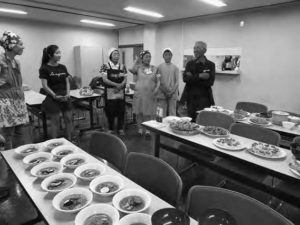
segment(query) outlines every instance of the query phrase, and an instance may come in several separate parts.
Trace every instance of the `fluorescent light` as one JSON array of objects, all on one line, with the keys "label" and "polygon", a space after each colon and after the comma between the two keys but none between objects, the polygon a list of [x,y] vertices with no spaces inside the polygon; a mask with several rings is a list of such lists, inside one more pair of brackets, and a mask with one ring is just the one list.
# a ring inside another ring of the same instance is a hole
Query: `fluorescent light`
[{"label": "fluorescent light", "polygon": [[27,14],[27,12],[19,10],[10,9],[4,8],[0,8],[0,12],[8,13],[21,14]]},{"label": "fluorescent light", "polygon": [[127,7],[123,9],[130,12],[131,12],[140,14],[148,16],[160,18],[164,17],[164,16],[158,13],[150,11],[137,8],[133,7]]},{"label": "fluorescent light", "polygon": [[85,23],[104,26],[114,27],[115,25],[111,23],[97,21],[91,20],[82,19],[81,21],[80,19],[80,22]]},{"label": "fluorescent light", "polygon": [[201,0],[204,2],[215,6],[220,7],[227,6],[227,4],[226,4],[220,0]]}]

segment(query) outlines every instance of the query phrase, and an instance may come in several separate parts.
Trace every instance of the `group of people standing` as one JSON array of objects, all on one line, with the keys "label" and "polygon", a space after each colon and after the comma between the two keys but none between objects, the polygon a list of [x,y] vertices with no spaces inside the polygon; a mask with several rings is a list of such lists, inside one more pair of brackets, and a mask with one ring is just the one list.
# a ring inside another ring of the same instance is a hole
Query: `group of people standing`
[{"label": "group of people standing", "polygon": [[[133,65],[129,70],[133,75],[133,80],[135,83],[133,101],[133,112],[136,116],[138,128],[137,132],[141,135],[149,135],[149,131],[143,130],[141,123],[154,118],[158,105],[162,110],[164,116],[169,115],[176,116],[176,107],[179,90],[179,68],[171,62],[173,54],[171,48],[167,48],[162,51],[162,55],[164,62],[157,67],[151,64],[151,53],[146,50],[142,51],[136,59]],[[5,32],[0,41],[1,46],[4,48],[4,52],[0,55],[0,126],[3,135],[6,140],[6,150],[25,143],[19,143],[21,137],[25,132],[21,130],[29,122],[27,110],[22,87],[22,79],[20,67],[20,63],[14,57],[22,54],[24,47],[20,36],[11,32]],[[43,49],[43,53],[41,66],[39,70],[39,75],[46,98],[42,104],[42,109],[51,120],[51,130],[52,138],[56,138],[58,134],[60,114],[63,115],[66,132],[66,138],[71,140],[72,134],[72,108],[70,100],[70,82],[71,76],[68,72],[66,66],[59,63],[61,56],[61,49],[56,45],[50,45]],[[187,63],[183,76],[183,80],[186,84],[182,97],[187,104],[188,114],[195,122],[196,116],[196,111],[214,104],[211,86],[213,85],[215,77],[215,65],[204,57],[207,47],[204,42],[196,42],[194,49],[195,59]],[[108,61],[100,67],[100,76],[105,87],[104,97],[105,101],[105,110],[108,122],[109,133],[114,131],[114,120],[117,116],[118,121],[117,130],[120,135],[124,135],[125,99],[125,89],[127,81],[127,71],[126,66],[120,63],[120,53],[118,49],[114,48],[109,50]]]}]

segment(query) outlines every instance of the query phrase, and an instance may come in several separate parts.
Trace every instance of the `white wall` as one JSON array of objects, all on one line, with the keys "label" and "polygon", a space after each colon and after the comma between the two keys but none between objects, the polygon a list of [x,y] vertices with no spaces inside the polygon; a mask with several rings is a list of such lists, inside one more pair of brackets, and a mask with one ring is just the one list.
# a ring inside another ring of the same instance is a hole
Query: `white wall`
[{"label": "white wall", "polygon": [[136,26],[134,27],[127,28],[121,29],[119,31],[119,45],[123,45],[138,44],[144,43],[143,40],[144,32],[143,34],[144,28],[143,26]]},{"label": "white wall", "polygon": [[23,55],[19,57],[21,64],[24,83],[27,83],[32,89],[37,90],[41,87],[41,83],[38,77],[38,70],[40,66],[43,48],[50,44],[56,44],[62,49],[62,58],[61,62],[67,66],[70,74],[75,74],[74,46],[84,45],[85,46],[99,46],[105,48],[104,57],[106,58],[106,53],[108,48],[118,46],[118,34],[116,31],[97,29],[86,28],[74,26],[70,26],[48,23],[43,23],[32,21],[13,19],[0,18],[0,32],[1,36],[5,30],[9,30],[20,35],[23,40],[25,47]]},{"label": "white wall", "polygon": [[[240,76],[217,76],[214,88],[214,93],[217,104],[232,108],[235,106],[236,102],[242,100],[259,102],[267,105],[271,109],[280,109],[289,111],[300,112],[300,104],[298,99],[300,95],[300,69],[299,62],[300,40],[300,31],[299,27],[300,17],[300,4],[296,3],[290,5],[265,8],[226,15],[204,17],[188,22],[176,22],[158,25],[156,29],[156,52],[153,63],[158,64],[161,60],[161,50],[165,47],[171,47],[174,52],[173,62],[181,68],[183,57],[183,49],[192,48],[196,40],[202,40],[208,42],[208,47],[221,48],[242,47],[241,69],[242,73]],[[245,27],[239,26],[241,20],[245,21]]]}]

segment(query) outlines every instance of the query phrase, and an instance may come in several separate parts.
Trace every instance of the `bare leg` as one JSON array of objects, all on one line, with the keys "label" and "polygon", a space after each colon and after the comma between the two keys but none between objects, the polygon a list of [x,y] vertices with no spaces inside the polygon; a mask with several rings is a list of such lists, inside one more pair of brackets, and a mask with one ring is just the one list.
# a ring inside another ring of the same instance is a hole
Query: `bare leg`
[{"label": "bare leg", "polygon": [[143,121],[143,114],[137,114],[136,116],[138,131],[138,133],[142,135],[142,128],[141,124]]},{"label": "bare leg", "polygon": [[[152,120],[153,118],[153,116],[152,116],[146,115],[148,116],[144,116],[144,121],[143,122]],[[150,134],[149,130],[146,130],[145,128],[145,134],[148,135]]]},{"label": "bare leg", "polygon": [[12,149],[13,145],[12,146],[13,139],[15,128],[16,127],[4,127],[6,128],[2,128],[1,132],[5,139],[5,150],[9,150]]},{"label": "bare leg", "polygon": [[59,114],[52,114],[51,116],[50,114],[51,128],[52,126],[51,133],[52,138],[57,138],[58,134],[59,125],[60,121],[59,118]]},{"label": "bare leg", "polygon": [[65,124],[65,128],[66,136],[68,140],[71,140],[73,127],[72,122],[72,111],[70,110],[68,111],[63,112],[63,115]]}]

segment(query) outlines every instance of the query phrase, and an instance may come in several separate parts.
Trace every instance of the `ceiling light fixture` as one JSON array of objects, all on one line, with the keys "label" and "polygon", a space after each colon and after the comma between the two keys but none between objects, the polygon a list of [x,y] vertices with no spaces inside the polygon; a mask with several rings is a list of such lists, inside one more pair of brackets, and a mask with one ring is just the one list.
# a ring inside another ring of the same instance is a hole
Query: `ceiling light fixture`
[{"label": "ceiling light fixture", "polygon": [[114,27],[115,25],[111,23],[97,21],[91,20],[83,19],[81,20],[80,21],[80,22],[85,23],[104,26]]},{"label": "ceiling light fixture", "polygon": [[158,13],[151,11],[146,10],[133,7],[127,7],[125,8],[124,9],[124,10],[135,13],[144,15],[153,17],[160,18],[164,17],[164,16]]},{"label": "ceiling light fixture", "polygon": [[223,7],[228,5],[226,4],[220,0],[201,0],[204,2],[218,7]]},{"label": "ceiling light fixture", "polygon": [[0,8],[0,12],[8,13],[19,14],[27,14],[27,12],[19,10],[10,9],[4,8]]}]

